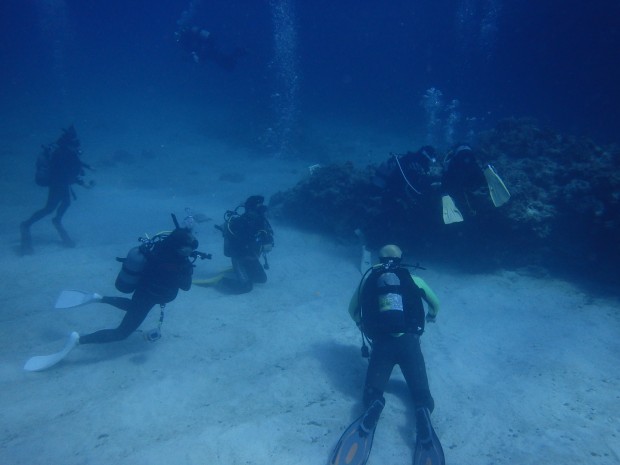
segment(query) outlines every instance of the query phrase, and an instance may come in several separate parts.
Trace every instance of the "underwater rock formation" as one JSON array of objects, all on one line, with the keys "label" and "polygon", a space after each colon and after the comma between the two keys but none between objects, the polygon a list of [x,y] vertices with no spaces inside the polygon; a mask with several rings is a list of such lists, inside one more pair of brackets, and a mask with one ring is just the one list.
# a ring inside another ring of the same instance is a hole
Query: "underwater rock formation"
[{"label": "underwater rock formation", "polygon": [[511,119],[502,121],[495,129],[480,135],[478,149],[489,159],[496,160],[503,177],[513,196],[502,214],[506,216],[517,233],[528,236],[537,243],[536,250],[549,248],[554,258],[571,258],[595,265],[609,263],[620,258],[620,147],[615,146],[605,147],[598,146],[589,139],[563,135],[541,129],[532,121]]},{"label": "underwater rock formation", "polygon": [[343,241],[356,241],[354,231],[359,228],[364,232],[370,247],[376,247],[387,242],[397,242],[418,259],[449,259],[454,265],[471,266],[534,267],[555,268],[575,265],[573,269],[597,271],[605,278],[615,279],[608,274],[620,258],[620,148],[616,146],[602,147],[587,139],[563,135],[539,127],[533,120],[508,119],[501,122],[492,130],[479,134],[475,150],[482,166],[492,162],[513,196],[508,203],[495,209],[485,192],[475,192],[469,206],[474,213],[463,222],[446,225],[441,220],[441,195],[420,196],[404,191],[403,195],[386,197],[373,183],[374,166],[357,169],[350,163],[321,167],[310,173],[293,188],[275,195],[271,201],[272,211],[281,218],[299,227],[325,233]]}]

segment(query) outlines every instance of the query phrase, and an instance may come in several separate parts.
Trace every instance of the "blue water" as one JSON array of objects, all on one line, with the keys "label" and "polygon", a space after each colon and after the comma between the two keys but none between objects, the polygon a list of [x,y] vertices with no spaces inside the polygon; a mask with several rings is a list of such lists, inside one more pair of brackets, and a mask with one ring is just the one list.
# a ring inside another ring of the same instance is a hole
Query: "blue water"
[{"label": "blue water", "polygon": [[[429,128],[429,115],[422,104],[424,93],[433,88],[442,93],[442,126],[453,117],[456,139],[468,130],[492,127],[495,121],[506,116],[533,117],[559,131],[591,136],[602,142],[615,141],[618,128],[620,66],[617,59],[620,48],[620,5],[616,0],[580,1],[469,0],[407,1],[299,1],[289,0],[149,1],[39,0],[33,1],[3,0],[0,18],[0,103],[14,124],[33,125],[33,113],[47,112],[40,120],[56,119],[78,121],[90,112],[110,121],[113,114],[157,114],[178,121],[177,113],[200,126],[201,114],[219,108],[228,115],[219,129],[209,124],[210,132],[250,141],[270,139],[272,150],[294,150],[295,138],[308,120],[334,117],[404,133],[425,135]],[[209,63],[197,65],[180,51],[173,37],[180,21],[209,29],[223,48],[244,47],[248,53],[231,73]]]},{"label": "blue water", "polygon": [[[59,351],[71,330],[87,332],[119,324],[119,311],[94,306],[59,312],[51,308],[61,289],[83,289],[113,294],[118,261],[141,235],[171,228],[170,212],[181,216],[189,207],[206,219],[196,227],[202,250],[213,253],[213,260],[197,263],[195,277],[206,278],[229,266],[216,225],[225,213],[254,193],[270,197],[307,176],[309,166],[351,159],[359,168],[431,142],[440,150],[507,117],[532,117],[557,132],[589,136],[599,143],[618,142],[620,95],[620,1],[611,0],[0,0],[0,229],[3,246],[0,380],[1,392],[0,464],[324,463],[345,426],[357,416],[366,365],[359,356],[360,335],[345,310],[359,280],[359,248],[273,221],[277,239],[266,284],[243,296],[225,296],[197,286],[167,306],[164,338],[153,346],[137,334],[123,343],[77,349],[56,369],[29,377],[21,368],[30,356]],[[476,267],[478,257],[508,244],[528,259],[527,237],[494,237],[481,249],[457,239],[436,249],[420,240],[421,275],[437,293],[443,305],[436,324],[428,326],[423,347],[437,408],[433,418],[450,463],[501,464],[531,462],[532,451],[544,451],[543,463],[618,463],[618,303],[561,281],[538,266],[487,274]],[[53,142],[68,125],[74,124],[97,186],[90,191],[75,187],[78,197],[63,219],[78,247],[63,248],[48,218],[33,226],[34,255],[19,257],[19,224],[45,203],[46,190],[33,184],[35,161],[41,145]],[[386,394],[388,399],[370,463],[410,462],[415,429],[404,381],[395,374]],[[597,280],[602,268],[597,258],[618,256],[614,211],[593,218],[594,230],[575,224],[575,238],[586,243],[565,252],[579,264],[561,274]],[[231,71],[211,61],[197,61],[176,42],[175,32],[183,25],[208,29],[223,52],[246,51]],[[545,213],[544,177],[537,179],[532,216]],[[599,197],[588,195],[579,219],[600,213]],[[564,192],[577,196],[587,183],[581,175]],[[517,180],[508,188],[523,205],[528,198]],[[411,241],[417,241],[425,222],[411,224]],[[478,238],[476,221],[465,221],[465,232]],[[608,271],[617,294],[617,260]],[[612,188],[599,194],[614,208]],[[453,230],[444,228],[438,240],[448,243]],[[610,163],[604,160],[590,171],[597,174]],[[158,320],[155,311],[141,329]]]}]

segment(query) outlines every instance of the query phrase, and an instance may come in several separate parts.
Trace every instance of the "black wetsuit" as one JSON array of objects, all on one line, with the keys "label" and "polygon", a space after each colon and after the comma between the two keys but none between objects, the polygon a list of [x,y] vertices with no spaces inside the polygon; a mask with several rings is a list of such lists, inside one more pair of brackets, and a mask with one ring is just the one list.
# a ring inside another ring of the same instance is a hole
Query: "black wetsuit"
[{"label": "black wetsuit", "polygon": [[262,264],[258,260],[266,247],[270,249],[273,245],[273,231],[268,221],[263,214],[252,211],[248,211],[239,216],[233,216],[222,228],[224,235],[224,254],[231,258],[235,279],[226,277],[218,282],[218,289],[228,293],[239,294],[250,292],[253,288],[253,283],[264,283],[268,280]]},{"label": "black wetsuit", "polygon": [[449,155],[444,163],[444,170],[441,181],[443,193],[451,196],[461,211],[472,214],[475,214],[475,207],[472,203],[472,194],[478,190],[486,186],[486,181],[482,170],[473,151],[469,147],[465,148],[460,147]]},{"label": "black wetsuit", "polygon": [[62,225],[62,218],[71,204],[72,193],[71,184],[82,182],[80,176],[84,174],[83,169],[86,165],[79,159],[79,140],[61,138],[51,155],[49,170],[49,181],[47,202],[43,208],[37,211],[28,219],[20,224],[22,247],[22,251],[29,254],[32,250],[30,227],[36,222],[56,211],[52,221],[59,234],[64,245],[72,248],[74,243]]},{"label": "black wetsuit", "polygon": [[126,338],[140,326],[152,308],[156,305],[164,305],[174,300],[180,288],[186,291],[190,289],[193,271],[193,266],[187,257],[181,256],[174,248],[167,246],[165,241],[157,245],[148,258],[146,267],[137,288],[130,299],[125,297],[103,297],[102,303],[110,304],[126,312],[125,316],[117,328],[102,330],[80,337],[79,344],[104,343],[122,340]]},{"label": "black wetsuit", "polygon": [[405,333],[398,337],[387,335],[373,339],[373,345],[366,377],[364,391],[364,404],[367,408],[375,399],[382,397],[385,389],[395,365],[400,367],[416,407],[427,407],[431,413],[434,408],[434,401],[430,392],[424,358],[420,348],[419,336],[411,333]]},{"label": "black wetsuit", "polygon": [[395,197],[405,198],[412,195],[427,195],[431,192],[431,188],[433,180],[430,171],[434,150],[428,146],[416,152],[408,152],[403,155],[394,155],[388,160],[378,167],[373,178],[373,184],[384,191],[384,197],[390,196]]}]

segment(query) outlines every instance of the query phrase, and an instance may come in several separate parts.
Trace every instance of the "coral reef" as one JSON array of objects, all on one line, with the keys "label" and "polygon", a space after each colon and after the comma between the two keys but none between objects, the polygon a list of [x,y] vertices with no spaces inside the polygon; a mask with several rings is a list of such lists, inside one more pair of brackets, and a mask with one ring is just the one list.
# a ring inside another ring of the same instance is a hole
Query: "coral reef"
[{"label": "coral reef", "polygon": [[375,247],[387,242],[397,242],[418,258],[447,259],[466,267],[479,266],[569,268],[578,271],[599,272],[596,276],[612,280],[617,273],[611,273],[620,257],[620,148],[616,146],[602,147],[587,139],[563,135],[539,127],[535,121],[524,119],[508,119],[499,123],[496,128],[478,135],[475,148],[481,167],[492,162],[513,195],[508,203],[499,208],[494,208],[486,192],[476,192],[470,199],[471,215],[462,223],[444,225],[441,219],[441,195],[419,196],[405,190],[401,195],[386,196],[372,181],[376,166],[357,169],[350,163],[326,166],[315,170],[291,189],[277,194],[271,200],[272,210],[283,219],[297,226],[329,234],[340,240],[354,242],[354,230],[359,228],[364,232],[370,245]]},{"label": "coral reef", "polygon": [[518,231],[522,234],[532,235],[541,242],[546,242],[553,250],[555,256],[570,255],[589,261],[602,261],[620,257],[620,156],[620,148],[616,146],[600,147],[588,139],[562,135],[538,127],[534,121],[510,119],[503,121],[493,130],[479,136],[479,152],[497,165],[513,195],[508,207],[503,212]]}]

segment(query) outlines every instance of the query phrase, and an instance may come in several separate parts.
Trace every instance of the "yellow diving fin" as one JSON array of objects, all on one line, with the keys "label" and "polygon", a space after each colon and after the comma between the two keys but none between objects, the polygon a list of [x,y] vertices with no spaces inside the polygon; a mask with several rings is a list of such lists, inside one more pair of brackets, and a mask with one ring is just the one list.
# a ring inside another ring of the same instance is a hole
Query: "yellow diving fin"
[{"label": "yellow diving fin", "polygon": [[499,207],[507,202],[510,198],[510,194],[504,183],[495,170],[492,165],[488,165],[484,170],[484,174],[492,201],[495,207]]},{"label": "yellow diving fin", "polygon": [[192,280],[192,284],[203,287],[208,287],[217,285],[223,278],[233,270],[232,267],[224,270],[216,275],[209,278],[201,279],[196,279]]},{"label": "yellow diving fin", "polygon": [[445,224],[449,224],[463,221],[463,217],[461,213],[454,203],[453,199],[448,195],[443,195],[442,198],[443,215],[443,219]]}]

